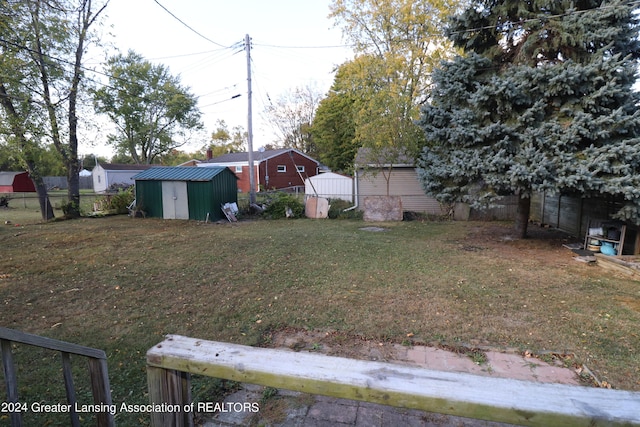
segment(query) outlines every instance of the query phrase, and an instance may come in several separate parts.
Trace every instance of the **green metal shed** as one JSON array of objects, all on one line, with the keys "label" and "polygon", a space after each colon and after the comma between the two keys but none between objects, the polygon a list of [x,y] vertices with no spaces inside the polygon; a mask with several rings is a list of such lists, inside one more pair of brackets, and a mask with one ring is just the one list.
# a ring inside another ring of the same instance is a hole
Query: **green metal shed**
[{"label": "green metal shed", "polygon": [[220,206],[226,203],[237,203],[237,179],[234,173],[227,167],[153,167],[134,176],[136,192],[136,205],[140,207],[145,211],[147,216],[168,219],[217,220],[225,218]]}]

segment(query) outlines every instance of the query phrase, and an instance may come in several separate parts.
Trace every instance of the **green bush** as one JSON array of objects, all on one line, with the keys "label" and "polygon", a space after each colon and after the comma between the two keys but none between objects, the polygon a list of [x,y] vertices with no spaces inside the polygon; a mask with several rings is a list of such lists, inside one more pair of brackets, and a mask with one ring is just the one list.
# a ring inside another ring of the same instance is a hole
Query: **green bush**
[{"label": "green bush", "polygon": [[133,186],[131,186],[125,189],[120,189],[116,194],[111,196],[110,203],[110,208],[116,211],[117,213],[122,214],[128,213],[128,206],[134,201]]},{"label": "green bush", "polygon": [[269,200],[265,203],[266,207],[264,212],[264,216],[270,219],[279,219],[287,217],[287,210],[291,213],[290,217],[295,218],[300,218],[304,216],[305,208],[303,203],[297,196],[285,193],[279,192],[273,194]]},{"label": "green bush", "polygon": [[105,210],[114,211],[119,214],[124,214],[128,213],[128,206],[135,200],[134,193],[134,186],[130,186],[124,189],[119,189],[117,193],[112,195],[106,196],[96,201],[101,206],[100,210]]},{"label": "green bush", "polygon": [[340,199],[330,199],[329,202],[330,205],[328,213],[328,217],[331,219],[362,219],[362,212],[358,210],[354,209],[345,212],[345,209],[352,207],[352,204],[344,200]]},{"label": "green bush", "polygon": [[67,200],[61,202],[61,208],[65,217],[67,217],[72,213],[70,212],[75,212],[78,207],[76,203],[69,201],[65,201]]}]

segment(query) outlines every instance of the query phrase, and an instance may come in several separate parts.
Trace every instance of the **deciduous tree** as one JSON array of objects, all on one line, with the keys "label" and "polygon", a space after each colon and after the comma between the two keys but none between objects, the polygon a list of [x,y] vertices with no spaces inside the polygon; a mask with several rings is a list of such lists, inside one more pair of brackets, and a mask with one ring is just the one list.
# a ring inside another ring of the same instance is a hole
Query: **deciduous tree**
[{"label": "deciduous tree", "polygon": [[369,148],[373,162],[384,153],[396,152],[416,154],[423,141],[422,133],[414,122],[419,116],[419,106],[427,99],[431,70],[443,59],[452,54],[452,43],[446,39],[443,30],[447,17],[464,1],[444,0],[334,0],[331,7],[331,15],[342,27],[346,39],[354,45],[356,53],[353,71],[349,75],[351,86],[361,101],[354,116],[355,126],[355,138],[359,145]]},{"label": "deciduous tree", "polygon": [[293,148],[314,157],[318,154],[310,130],[316,110],[321,99],[321,95],[317,88],[313,86],[306,86],[293,89],[283,94],[266,108],[265,113],[268,120],[274,127],[277,131],[279,140],[278,144],[288,148]]},{"label": "deciduous tree", "polygon": [[36,184],[43,218],[50,219],[53,215],[37,166],[35,150],[43,139],[48,139],[56,148],[63,160],[67,174],[69,201],[67,215],[73,217],[79,216],[79,185],[78,132],[79,115],[78,102],[85,90],[83,58],[87,48],[93,39],[92,28],[108,4],[108,0],[97,2],[90,0],[27,0],[18,2],[1,2],[2,18],[0,25],[2,56],[0,75],[0,100],[11,131],[11,136]]},{"label": "deciduous tree", "polygon": [[121,151],[127,152],[136,164],[151,164],[156,157],[169,152],[189,142],[192,135],[202,129],[196,97],[180,84],[179,78],[171,75],[167,67],[151,63],[135,52],[130,51],[127,55],[118,55],[108,60],[107,72],[109,76],[109,84],[95,91],[95,101],[96,111],[107,115],[116,127],[116,133],[109,135],[109,142],[114,145]]},{"label": "deciduous tree", "polygon": [[355,116],[360,109],[358,105],[359,96],[353,89],[350,83],[349,73],[357,65],[352,62],[348,62],[341,65],[337,71],[332,85],[326,97],[320,101],[310,130],[317,150],[318,159],[333,170],[345,172],[352,172],[356,153],[361,144],[356,140],[356,129]]},{"label": "deciduous tree", "polygon": [[241,126],[237,126],[230,130],[224,120],[218,120],[216,130],[212,133],[209,148],[212,152],[213,157],[217,157],[229,153],[241,152],[246,150],[247,140],[247,133]]}]

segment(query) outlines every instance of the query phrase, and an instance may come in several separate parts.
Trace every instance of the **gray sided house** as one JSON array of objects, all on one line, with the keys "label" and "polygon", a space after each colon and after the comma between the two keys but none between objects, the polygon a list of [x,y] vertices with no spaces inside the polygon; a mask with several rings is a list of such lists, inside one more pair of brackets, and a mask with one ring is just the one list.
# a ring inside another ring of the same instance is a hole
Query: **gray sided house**
[{"label": "gray sided house", "polygon": [[136,206],[145,212],[147,216],[168,219],[178,219],[207,220],[214,221],[226,218],[220,207],[226,203],[237,203],[237,179],[234,173],[227,167],[212,167],[206,168],[184,167],[153,167],[134,176],[136,188]]},{"label": "gray sided house", "polygon": [[[416,212],[434,215],[446,215],[457,220],[511,220],[515,218],[517,200],[516,196],[509,196],[500,201],[500,206],[484,209],[472,209],[467,203],[456,203],[451,207],[442,206],[434,197],[425,194],[416,169],[415,160],[407,155],[401,154],[393,156],[382,154],[377,160],[369,148],[360,148],[355,159],[355,192],[356,203],[361,210],[364,205],[365,198],[375,196],[397,196],[401,198],[401,207],[404,212]],[[387,179],[388,177],[389,190],[387,195]]]},{"label": "gray sided house", "polygon": [[[405,155],[400,155],[389,158],[391,156],[380,156],[376,158],[369,148],[359,148],[355,160],[355,196],[358,207],[362,209],[365,198],[379,196],[400,196],[403,211],[419,212],[437,215],[441,215],[445,213],[439,202],[434,198],[426,195],[418,178],[415,165],[415,160]],[[389,185],[387,194],[387,178]]]}]

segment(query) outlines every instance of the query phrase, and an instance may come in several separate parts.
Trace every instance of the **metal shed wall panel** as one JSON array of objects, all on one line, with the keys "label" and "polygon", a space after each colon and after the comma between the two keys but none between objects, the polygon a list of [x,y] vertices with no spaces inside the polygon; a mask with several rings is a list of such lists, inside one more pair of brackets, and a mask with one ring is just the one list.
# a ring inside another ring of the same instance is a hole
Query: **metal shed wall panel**
[{"label": "metal shed wall panel", "polygon": [[237,179],[234,173],[227,169],[217,176],[211,182],[188,182],[189,206],[189,215],[190,219],[199,220],[206,220],[209,213],[209,220],[215,221],[226,218],[221,209],[221,204],[237,202]]},{"label": "metal shed wall panel", "polygon": [[34,184],[27,172],[0,172],[0,192],[4,193],[21,192],[36,192]]},{"label": "metal shed wall panel", "polygon": [[142,207],[147,216],[161,218],[163,217],[162,193],[162,181],[136,181],[136,204]]},{"label": "metal shed wall panel", "polygon": [[220,219],[226,218],[221,209],[221,205],[228,203],[237,203],[238,198],[237,179],[235,174],[230,170],[226,168],[226,172],[216,177],[217,178],[210,183],[212,190],[212,211],[217,213]]}]

